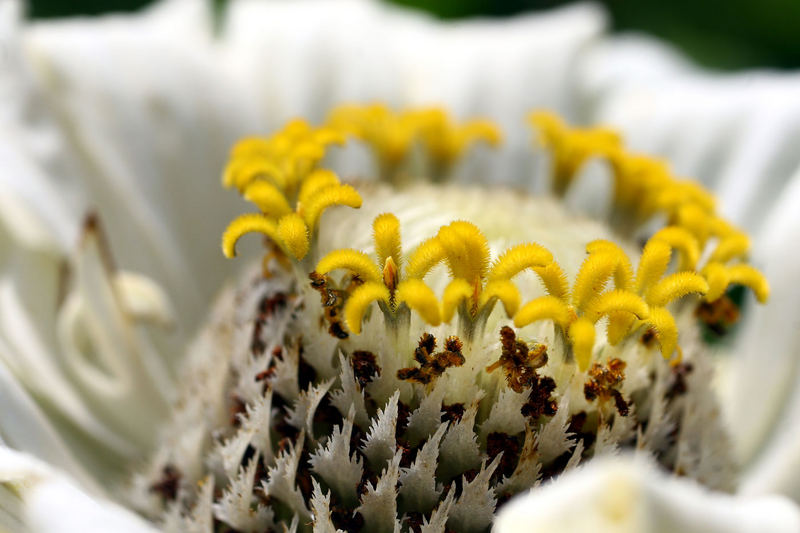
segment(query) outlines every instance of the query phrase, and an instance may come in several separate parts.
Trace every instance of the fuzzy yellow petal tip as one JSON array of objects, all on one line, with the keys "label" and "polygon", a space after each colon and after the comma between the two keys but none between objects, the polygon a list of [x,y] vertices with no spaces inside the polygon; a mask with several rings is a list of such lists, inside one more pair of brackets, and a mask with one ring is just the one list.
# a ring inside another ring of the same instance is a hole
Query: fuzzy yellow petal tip
[{"label": "fuzzy yellow petal tip", "polygon": [[584,318],[579,318],[572,323],[568,330],[568,337],[570,341],[577,366],[581,372],[585,372],[588,368],[591,361],[596,333],[594,325],[591,321]]},{"label": "fuzzy yellow petal tip", "polygon": [[308,228],[302,218],[297,213],[292,213],[282,217],[279,221],[278,226],[278,234],[290,254],[298,260],[302,260],[308,253],[310,246],[310,242]]},{"label": "fuzzy yellow petal tip", "polygon": [[375,218],[373,222],[373,236],[379,265],[385,265],[388,259],[391,258],[395,267],[399,269],[402,261],[401,254],[401,238],[399,221],[395,215],[391,213],[384,213]]},{"label": "fuzzy yellow petal tip", "polygon": [[346,325],[351,332],[357,335],[361,334],[361,325],[366,312],[372,302],[380,301],[388,304],[390,296],[388,289],[381,283],[369,282],[362,285],[355,290],[349,296],[343,310]]},{"label": "fuzzy yellow petal tip", "polygon": [[334,270],[341,269],[347,270],[354,273],[362,280],[366,282],[378,283],[382,283],[382,273],[368,255],[360,251],[350,249],[334,250],[320,260],[316,266],[315,271],[324,275]]},{"label": "fuzzy yellow petal tip", "polygon": [[571,313],[568,305],[560,299],[554,296],[544,296],[535,299],[525,304],[516,314],[514,318],[514,323],[516,327],[523,327],[536,321],[541,320],[551,320],[564,329],[566,328],[571,319]]},{"label": "fuzzy yellow petal tip", "polygon": [[521,302],[521,296],[519,291],[515,285],[510,281],[506,280],[495,280],[487,283],[481,295],[481,306],[486,305],[491,299],[495,298],[501,302],[504,308],[506,315],[510,318],[514,317],[519,309]]},{"label": "fuzzy yellow petal tip", "polygon": [[533,268],[545,267],[553,263],[553,256],[547,249],[540,245],[533,243],[527,243],[514,246],[506,251],[494,262],[489,273],[489,280],[509,280],[526,269]]},{"label": "fuzzy yellow petal tip", "polygon": [[274,240],[278,240],[278,229],[275,222],[260,214],[250,213],[248,214],[240,215],[229,224],[222,236],[222,251],[226,258],[232,258],[236,256],[236,245],[238,241],[243,235],[253,232],[261,232]]},{"label": "fuzzy yellow petal tip", "polygon": [[430,287],[429,287],[422,281],[418,279],[408,279],[399,284],[395,295],[395,299],[398,305],[404,303],[411,309],[415,311],[425,322],[432,326],[438,326],[441,322],[441,314],[438,300]]},{"label": "fuzzy yellow petal tip", "polygon": [[451,281],[445,289],[442,299],[441,312],[443,323],[449,323],[452,319],[458,306],[464,301],[468,301],[472,296],[475,290],[467,281],[462,278],[458,278]]}]

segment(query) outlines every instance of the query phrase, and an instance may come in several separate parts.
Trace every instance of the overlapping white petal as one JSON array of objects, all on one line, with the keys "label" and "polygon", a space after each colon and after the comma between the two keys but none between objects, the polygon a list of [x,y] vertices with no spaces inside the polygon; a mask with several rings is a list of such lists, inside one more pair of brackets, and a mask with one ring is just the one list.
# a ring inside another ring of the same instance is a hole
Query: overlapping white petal
[{"label": "overlapping white petal", "polygon": [[741,488],[745,494],[760,494],[778,491],[800,501],[800,359],[800,317],[798,313],[800,256],[794,247],[800,237],[800,211],[797,206],[800,195],[800,170],[788,186],[786,192],[768,217],[756,251],[764,262],[764,272],[772,284],[780,289],[775,291],[769,305],[753,310],[754,315],[741,339],[741,355],[728,395],[732,425],[741,456],[748,461],[748,471]]},{"label": "overlapping white petal", "polygon": [[665,533],[679,531],[686,533],[788,533],[800,529],[800,511],[787,499],[777,496],[746,499],[719,493],[712,493],[693,482],[658,471],[656,466],[640,457],[624,457],[597,459],[585,466],[564,474],[556,481],[537,488],[511,502],[499,513],[493,528],[494,533],[571,532],[581,531],[610,532]]},{"label": "overlapping white petal", "polygon": [[19,532],[40,533],[105,533],[109,532],[130,533],[153,533],[155,529],[133,513],[113,503],[90,494],[59,471],[29,455],[0,446],[0,530],[15,533]]}]

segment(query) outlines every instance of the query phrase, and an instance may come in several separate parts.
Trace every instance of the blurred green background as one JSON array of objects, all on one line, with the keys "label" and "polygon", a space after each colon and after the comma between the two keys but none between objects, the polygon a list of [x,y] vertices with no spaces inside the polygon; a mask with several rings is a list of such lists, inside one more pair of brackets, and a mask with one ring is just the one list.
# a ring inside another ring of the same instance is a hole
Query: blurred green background
[{"label": "blurred green background", "polygon": [[[733,69],[751,67],[769,67],[786,69],[800,67],[800,0],[598,0],[610,12],[614,31],[636,30],[650,33],[673,43],[702,65],[722,69]],[[396,3],[427,11],[444,19],[452,19],[475,16],[503,17],[522,12],[539,10],[570,3],[566,0],[392,0]],[[73,15],[135,10],[151,2],[147,0],[29,0],[29,14],[36,18],[60,17]],[[220,11],[224,13],[225,0],[214,0]]]}]

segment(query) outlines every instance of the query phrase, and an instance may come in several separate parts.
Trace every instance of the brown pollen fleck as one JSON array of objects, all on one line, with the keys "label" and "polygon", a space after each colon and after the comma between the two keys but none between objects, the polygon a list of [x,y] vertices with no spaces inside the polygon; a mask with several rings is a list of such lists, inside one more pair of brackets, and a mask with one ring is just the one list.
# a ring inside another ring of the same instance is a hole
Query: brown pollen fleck
[{"label": "brown pollen fleck", "polygon": [[608,361],[606,367],[599,363],[594,363],[588,373],[590,379],[584,386],[584,395],[588,402],[597,399],[601,404],[613,399],[618,413],[622,416],[627,416],[629,413],[629,405],[622,395],[618,388],[625,379],[625,375],[624,370],[626,366],[625,362],[617,358],[613,358]]},{"label": "brown pollen fleck", "polygon": [[463,365],[465,361],[462,351],[462,342],[455,336],[448,337],[445,342],[445,349],[439,352],[435,352],[437,342],[435,336],[425,332],[420,339],[414,353],[414,359],[420,364],[419,368],[410,367],[398,370],[397,375],[398,379],[414,382],[426,385],[431,384],[449,368]]}]

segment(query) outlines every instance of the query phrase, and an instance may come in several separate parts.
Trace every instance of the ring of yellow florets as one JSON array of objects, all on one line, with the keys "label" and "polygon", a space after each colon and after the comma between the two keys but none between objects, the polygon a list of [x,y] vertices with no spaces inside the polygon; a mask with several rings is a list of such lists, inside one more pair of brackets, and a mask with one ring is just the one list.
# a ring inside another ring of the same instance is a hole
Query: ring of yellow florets
[{"label": "ring of yellow florets", "polygon": [[[373,223],[376,258],[354,249],[336,250],[321,258],[312,270],[316,279],[338,269],[352,273],[359,282],[347,295],[343,307],[344,322],[351,333],[359,334],[364,316],[372,304],[377,302],[389,327],[403,327],[412,311],[433,327],[458,317],[461,338],[471,340],[499,301],[517,328],[542,320],[551,320],[566,340],[580,370],[588,369],[595,345],[596,323],[606,316],[608,342],[613,345],[644,329],[654,334],[666,359],[678,351],[678,325],[666,305],[689,294],[702,295],[708,303],[719,300],[733,283],[750,287],[760,302],[767,300],[769,288],[761,273],[746,263],[750,239],[716,214],[714,198],[698,184],[673,178],[666,165],[658,160],[626,152],[617,133],[603,128],[570,128],[551,113],[538,112],[530,117],[551,157],[554,193],[564,194],[585,163],[592,158],[607,161],[614,180],[614,208],[639,223],[661,214],[668,224],[653,235],[644,246],[635,273],[629,256],[611,241],[593,241],[587,247],[587,256],[571,285],[550,252],[536,243],[518,244],[492,260],[486,238],[474,224],[459,220],[443,227],[403,259],[399,220],[391,213],[380,215]],[[391,178],[415,146],[422,146],[438,172],[447,171],[476,140],[495,146],[501,140],[498,128],[484,119],[456,125],[442,110],[432,109],[394,113],[384,106],[344,106],[335,110],[325,125],[316,128],[296,119],[271,137],[246,139],[235,145],[222,181],[226,187],[234,187],[261,212],[245,214],[232,221],[222,237],[224,255],[234,257],[237,239],[248,232],[262,232],[277,245],[279,252],[302,262],[313,247],[322,211],[335,206],[361,207],[362,198],[352,186],[343,184],[335,173],[319,166],[329,145],[343,143],[348,135],[358,138],[373,150],[383,175]],[[528,269],[538,276],[548,294],[523,304],[513,278]],[[439,298],[424,280],[429,271],[444,262],[452,279]],[[679,259],[676,272],[668,273],[674,251]],[[704,264],[700,263],[701,251],[715,242]],[[308,276],[312,265],[304,265]]]}]

